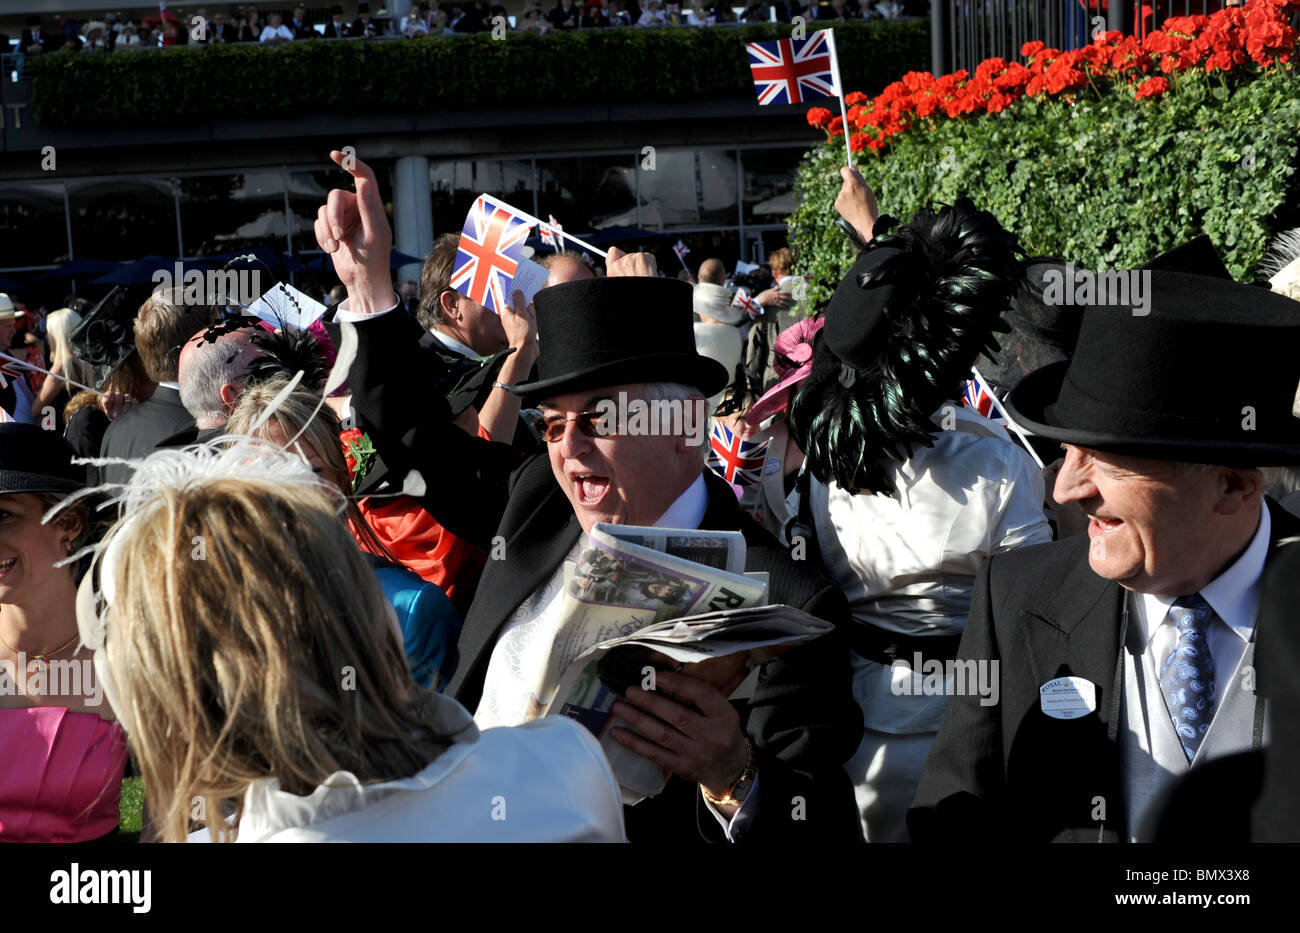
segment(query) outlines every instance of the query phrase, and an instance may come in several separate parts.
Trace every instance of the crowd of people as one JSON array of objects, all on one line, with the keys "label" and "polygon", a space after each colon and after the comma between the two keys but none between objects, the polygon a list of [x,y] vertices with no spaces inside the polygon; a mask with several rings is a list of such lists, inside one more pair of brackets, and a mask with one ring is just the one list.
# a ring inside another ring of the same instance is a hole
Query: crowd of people
[{"label": "crowd of people", "polygon": [[[391,231],[371,168],[332,153],[353,184],[330,192],[314,228],[340,282],[322,319],[299,331],[162,288],[140,302],[126,290],[42,317],[0,296],[0,640],[0,841],[85,841],[113,836],[123,775],[143,777],[147,839],[171,841],[971,841],[1299,840],[1296,734],[1300,649],[1294,618],[1300,474],[1300,308],[1280,291],[1234,283],[1204,237],[1153,258],[1141,271],[1153,284],[1141,315],[1117,298],[1088,307],[1052,301],[1048,285],[1066,264],[1025,254],[1015,234],[965,198],[898,223],[883,217],[863,177],[846,168],[836,207],[859,252],[826,303],[805,309],[788,248],[769,256],[770,287],[739,296],[720,261],[708,258],[686,280],[660,272],[652,254],[612,250],[598,269],[576,252],[547,255],[544,287],[494,312],[451,285],[460,236],[436,239],[415,282],[392,282]],[[536,690],[566,632],[565,595],[609,588],[614,563],[581,547],[599,523],[741,532],[746,571],[766,575],[766,600],[829,622],[828,633],[758,660],[752,671],[655,660],[654,681],[620,685],[609,730],[598,737],[569,715],[541,715]],[[680,426],[652,432],[602,427],[595,410],[612,401],[699,403],[728,434],[762,450],[758,481],[733,486]],[[631,805],[598,738],[612,741],[663,769],[665,789]],[[974,369],[984,374],[1025,438],[960,401]],[[1215,393],[1186,392],[1188,372],[1215,371]]]},{"label": "crowd of people", "polygon": [[615,27],[703,26],[743,23],[790,22],[796,15],[819,21],[875,20],[928,15],[927,0],[822,0],[805,4],[795,0],[783,3],[753,2],[738,7],[725,2],[662,2],[655,0],[559,0],[547,11],[540,0],[526,0],[522,11],[509,18],[505,5],[485,0],[418,0],[400,17],[372,14],[369,3],[361,0],[355,16],[348,16],[341,5],[332,5],[325,16],[303,4],[261,13],[255,5],[221,7],[171,8],[137,22],[112,11],[84,20],[65,16],[50,30],[38,15],[30,17],[17,42],[16,51],[28,55],[64,51],[93,52],[197,44],[261,43],[271,45],[298,40],[351,38],[416,37],[488,32],[497,24],[523,32]]}]

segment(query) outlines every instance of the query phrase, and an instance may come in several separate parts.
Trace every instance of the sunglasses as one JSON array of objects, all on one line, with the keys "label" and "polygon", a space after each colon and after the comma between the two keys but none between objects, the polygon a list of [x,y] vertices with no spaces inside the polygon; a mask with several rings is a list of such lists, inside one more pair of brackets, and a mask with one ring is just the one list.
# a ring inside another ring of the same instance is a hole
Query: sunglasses
[{"label": "sunglasses", "polygon": [[581,412],[567,417],[557,414],[547,415],[542,418],[538,426],[538,433],[546,443],[555,443],[562,438],[569,422],[576,422],[581,433],[589,438],[615,436],[611,419],[606,418],[607,412],[597,411]]}]

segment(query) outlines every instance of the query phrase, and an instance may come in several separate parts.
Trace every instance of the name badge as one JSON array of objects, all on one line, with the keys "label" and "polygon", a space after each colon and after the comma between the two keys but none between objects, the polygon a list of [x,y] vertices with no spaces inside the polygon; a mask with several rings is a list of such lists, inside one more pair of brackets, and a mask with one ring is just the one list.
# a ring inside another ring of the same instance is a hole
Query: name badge
[{"label": "name badge", "polygon": [[1052,718],[1067,720],[1081,717],[1096,710],[1096,685],[1084,678],[1075,676],[1056,678],[1040,686],[1040,707],[1043,713]]}]

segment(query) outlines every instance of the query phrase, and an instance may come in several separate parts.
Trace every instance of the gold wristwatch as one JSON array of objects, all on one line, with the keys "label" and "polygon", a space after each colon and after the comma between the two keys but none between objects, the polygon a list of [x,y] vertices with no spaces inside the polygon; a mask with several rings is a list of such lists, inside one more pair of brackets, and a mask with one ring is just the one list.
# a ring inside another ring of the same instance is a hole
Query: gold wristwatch
[{"label": "gold wristwatch", "polygon": [[725,795],[719,798],[712,795],[701,784],[701,791],[707,801],[716,806],[740,806],[744,801],[754,785],[756,774],[753,745],[749,742],[746,763],[740,775]]}]

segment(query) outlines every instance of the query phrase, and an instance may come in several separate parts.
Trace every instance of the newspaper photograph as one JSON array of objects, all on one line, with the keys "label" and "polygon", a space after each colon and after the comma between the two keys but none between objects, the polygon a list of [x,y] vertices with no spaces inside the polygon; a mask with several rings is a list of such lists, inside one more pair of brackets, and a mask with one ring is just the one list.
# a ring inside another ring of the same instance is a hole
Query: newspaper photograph
[{"label": "newspaper photograph", "polygon": [[[545,663],[539,671],[528,701],[528,720],[543,715],[566,669],[584,650],[609,639],[625,636],[656,622],[678,617],[763,604],[766,592],[766,579],[721,570],[624,540],[609,533],[610,525],[597,524],[579,547],[576,561],[566,566],[560,620]],[[710,552],[713,560],[726,566],[744,566],[744,536],[691,530],[652,529],[665,544],[671,538],[679,550]]]}]

